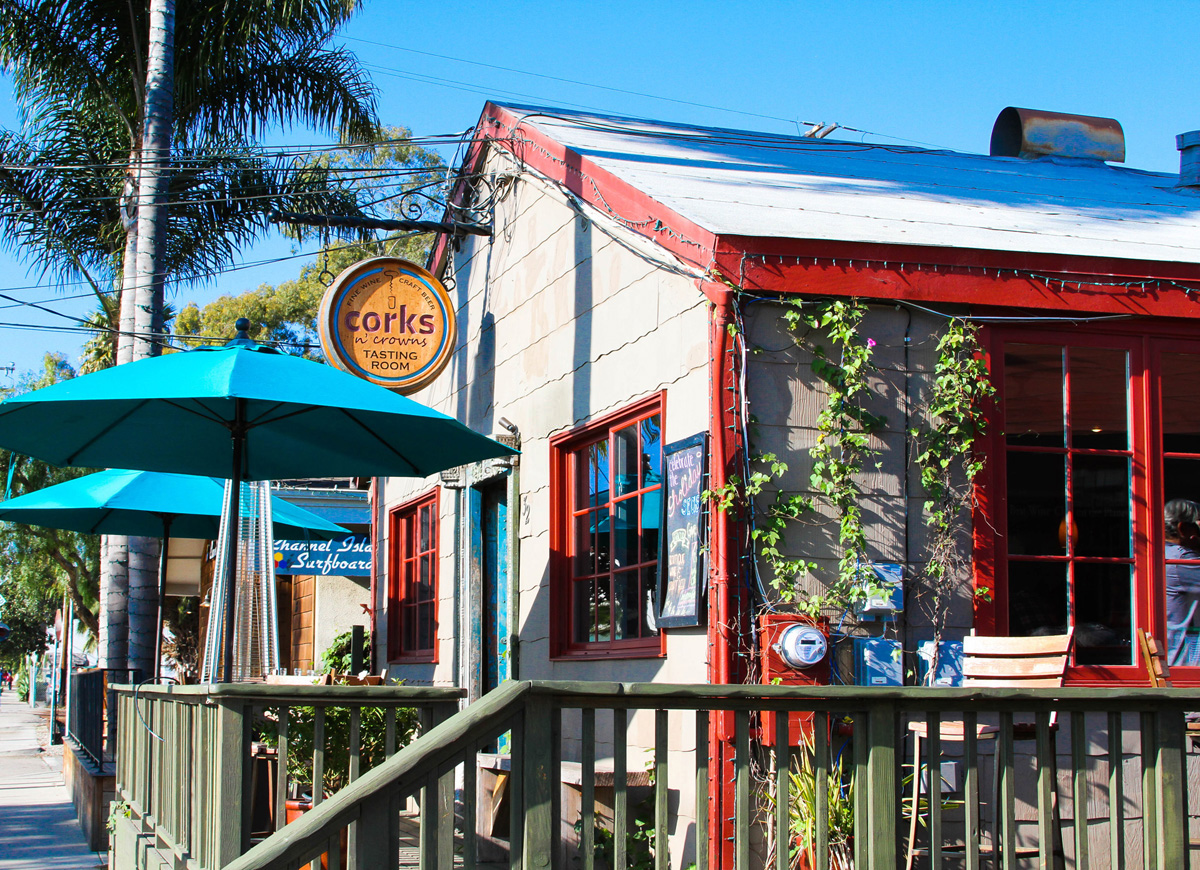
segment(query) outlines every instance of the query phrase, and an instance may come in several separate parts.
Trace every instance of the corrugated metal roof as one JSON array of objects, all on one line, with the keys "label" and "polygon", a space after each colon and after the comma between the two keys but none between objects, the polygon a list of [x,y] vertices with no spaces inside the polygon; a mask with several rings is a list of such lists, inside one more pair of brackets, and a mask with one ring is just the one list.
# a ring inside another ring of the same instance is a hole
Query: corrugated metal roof
[{"label": "corrugated metal roof", "polygon": [[1200,196],[1174,188],[1178,176],[1068,159],[1026,160],[911,147],[801,138],[511,105],[503,108],[681,215],[718,235],[848,241],[1200,263]]}]

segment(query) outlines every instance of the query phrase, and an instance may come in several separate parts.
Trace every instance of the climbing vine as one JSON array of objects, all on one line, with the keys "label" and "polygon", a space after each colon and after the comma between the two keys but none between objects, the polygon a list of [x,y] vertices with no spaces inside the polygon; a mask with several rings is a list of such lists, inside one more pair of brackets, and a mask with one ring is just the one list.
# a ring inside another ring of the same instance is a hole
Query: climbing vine
[{"label": "climbing vine", "polygon": [[[745,481],[732,475],[723,490],[707,493],[719,510],[752,509],[758,496],[774,487],[775,499],[756,515],[752,539],[758,557],[771,571],[770,583],[780,599],[811,615],[848,610],[879,590],[869,555],[861,505],[863,473],[879,454],[872,437],[884,428],[887,419],[868,410],[867,404],[873,395],[870,382],[878,370],[872,358],[876,342],[860,333],[867,306],[856,298],[820,302],[789,302],[782,317],[795,342],[812,353],[811,371],[824,385],[825,401],[817,418],[817,437],[809,452],[812,462],[808,493],[790,492],[780,485],[789,465],[773,453],[757,454]],[[926,495],[925,520],[930,530],[929,557],[921,572],[925,590],[931,593],[935,630],[940,636],[958,569],[961,517],[982,462],[971,453],[974,440],[984,427],[983,404],[993,393],[974,324],[952,318],[938,344],[926,425],[908,432],[918,446],[915,460]],[[805,591],[798,581],[817,570],[816,563],[786,555],[785,536],[794,523],[816,523],[834,521],[840,553],[837,576],[818,592]]]},{"label": "climbing vine", "polygon": [[[909,432],[917,447],[915,458],[925,496],[924,508],[925,522],[929,531],[928,558],[922,571],[923,596],[928,597],[936,641],[940,640],[955,580],[961,573],[961,519],[970,502],[973,482],[983,466],[982,459],[972,453],[972,444],[985,427],[984,406],[994,393],[978,338],[978,327],[959,319],[951,319],[937,346],[938,357],[934,369],[928,405],[929,425]],[[976,595],[990,596],[990,589],[979,588]]]},{"label": "climbing vine", "polygon": [[[885,425],[886,419],[870,412],[865,405],[872,394],[868,380],[876,370],[871,360],[876,342],[859,334],[867,306],[858,299],[839,299],[816,304],[799,301],[789,303],[783,319],[794,340],[812,354],[811,371],[824,385],[825,403],[817,419],[817,439],[809,451],[812,462],[809,493],[797,493],[778,488],[774,500],[758,518],[752,536],[758,555],[771,568],[771,584],[782,600],[813,616],[827,609],[846,610],[876,591],[860,504],[862,471],[875,454],[870,438]],[[816,572],[816,563],[788,557],[782,550],[787,529],[796,521],[818,522],[831,514],[836,527],[840,554],[837,576],[819,593],[802,590],[799,577]],[[757,456],[744,487],[740,479],[732,476],[724,491],[712,494],[719,509],[729,509],[740,499],[750,506],[768,485],[777,484],[788,470],[788,464],[772,453]]]}]

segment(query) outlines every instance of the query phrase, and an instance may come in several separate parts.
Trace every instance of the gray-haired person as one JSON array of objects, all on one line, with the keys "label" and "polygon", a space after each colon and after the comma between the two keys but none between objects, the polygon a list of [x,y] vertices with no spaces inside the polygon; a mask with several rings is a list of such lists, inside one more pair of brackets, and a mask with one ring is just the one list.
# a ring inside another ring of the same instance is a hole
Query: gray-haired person
[{"label": "gray-haired person", "polygon": [[[1169,665],[1186,665],[1196,663],[1197,656],[1188,654],[1187,634],[1190,628],[1200,629],[1200,504],[1186,499],[1173,499],[1164,508],[1165,530],[1167,644]],[[1197,560],[1197,564],[1172,564],[1172,560]]]}]

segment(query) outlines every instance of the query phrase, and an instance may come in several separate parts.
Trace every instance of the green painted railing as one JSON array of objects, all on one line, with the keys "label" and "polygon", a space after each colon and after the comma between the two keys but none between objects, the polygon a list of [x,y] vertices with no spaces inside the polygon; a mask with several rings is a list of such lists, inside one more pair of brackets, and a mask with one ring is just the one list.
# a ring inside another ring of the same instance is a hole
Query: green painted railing
[{"label": "green painted railing", "polygon": [[[125,868],[177,867],[195,870],[217,870],[251,848],[255,795],[272,798],[267,808],[275,829],[284,827],[291,769],[306,768],[312,805],[320,806],[328,789],[313,789],[310,783],[326,781],[327,761],[335,751],[348,757],[347,779],[352,783],[360,774],[363,712],[382,710],[386,731],[383,737],[388,758],[397,752],[397,719],[408,720],[415,709],[422,731],[451,716],[458,709],[460,690],[410,687],[232,684],[209,686],[129,686],[117,687],[120,721],[116,757],[116,805],[113,818],[113,865]],[[299,713],[312,749],[311,764],[288,747],[295,742]],[[326,736],[326,722],[345,711],[349,733]],[[256,736],[271,738],[273,746],[264,751]],[[256,757],[272,763],[257,764]]]},{"label": "green painted railing", "polygon": [[[495,832],[481,829],[478,778],[494,759],[481,753],[507,731],[511,750],[505,798],[510,809],[506,863],[513,868],[596,868],[601,851],[619,868],[653,855],[654,867],[787,868],[794,857],[798,779],[779,775],[805,754],[811,773],[804,798],[817,822],[813,828],[813,867],[831,867],[829,812],[840,799],[852,800],[854,867],[903,868],[908,844],[905,814],[913,805],[912,731],[914,723],[924,723],[921,769],[938,771],[947,760],[962,766],[960,798],[921,801],[915,865],[939,867],[954,853],[955,866],[1142,867],[1169,870],[1187,866],[1188,822],[1186,710],[1200,708],[1200,691],[1180,689],[1061,689],[1033,690],[812,688],[646,684],[521,682],[508,684],[443,722],[297,820],[223,865],[225,870],[296,870],[325,853],[329,868],[340,868],[339,842],[349,830],[351,869],[481,867],[481,846],[495,846]],[[715,740],[730,754],[731,763],[719,777],[722,811],[711,832],[710,770]],[[770,748],[788,743],[788,717],[762,713],[812,713],[809,745],[778,754]],[[201,794],[195,798],[220,825],[236,825],[219,795]],[[419,806],[415,850],[405,849],[413,799]],[[639,746],[649,751],[645,766],[627,761]],[[846,779],[828,777],[841,760]],[[191,855],[177,855],[176,866],[192,866]]]}]

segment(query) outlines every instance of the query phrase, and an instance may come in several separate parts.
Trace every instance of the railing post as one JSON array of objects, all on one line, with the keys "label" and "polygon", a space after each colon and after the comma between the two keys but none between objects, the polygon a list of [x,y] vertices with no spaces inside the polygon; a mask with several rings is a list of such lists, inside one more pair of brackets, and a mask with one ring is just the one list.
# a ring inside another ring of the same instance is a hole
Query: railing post
[{"label": "railing post", "polygon": [[[866,759],[867,785],[866,791],[869,843],[869,857],[867,866],[874,868],[888,868],[897,866],[897,830],[896,813],[898,805],[898,796],[896,784],[897,736],[897,719],[895,703],[881,702],[872,705],[868,711]],[[939,783],[930,774],[930,781]]]},{"label": "railing post", "polygon": [[250,734],[250,718],[241,702],[218,700],[216,704],[216,762],[212,769],[212,785],[210,811],[218,815],[219,819],[216,834],[214,865],[220,868],[238,857],[248,848],[250,821],[250,768],[248,762],[248,753]]},{"label": "railing post", "polygon": [[[551,867],[559,823],[554,812],[557,771],[554,763],[557,735],[554,720],[559,712],[552,699],[545,695],[531,694],[526,704],[522,750],[524,798],[524,870],[540,870]],[[614,836],[619,837],[623,834],[618,831]]]},{"label": "railing post", "polygon": [[1156,712],[1157,748],[1158,828],[1159,863],[1161,868],[1180,868],[1186,866],[1187,854],[1184,789],[1185,785],[1184,760],[1184,737],[1183,714],[1176,709],[1161,708]]}]

